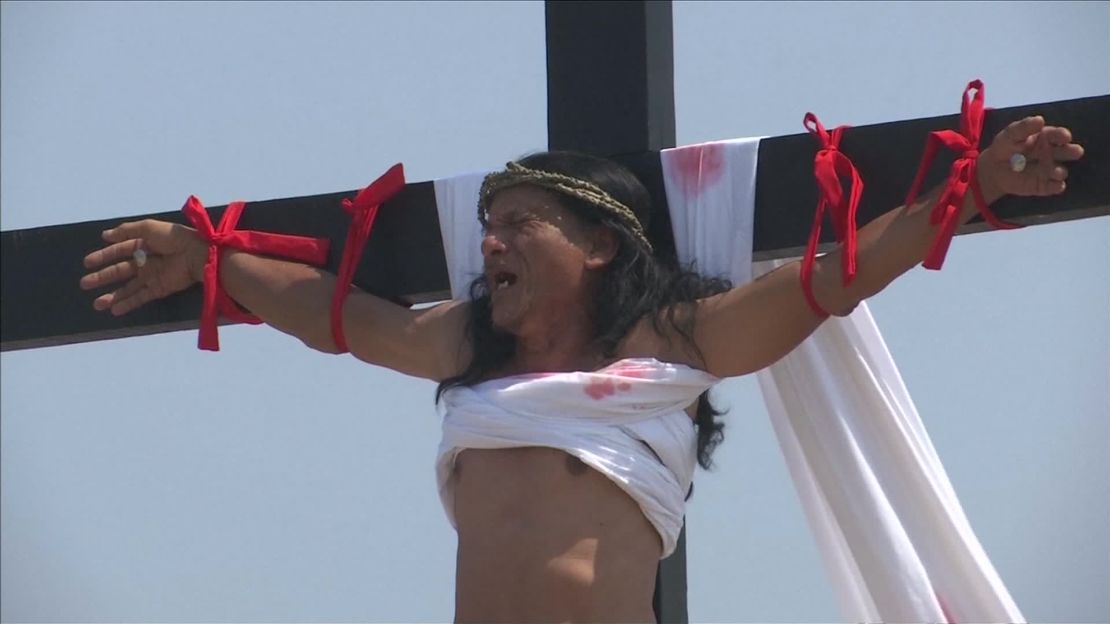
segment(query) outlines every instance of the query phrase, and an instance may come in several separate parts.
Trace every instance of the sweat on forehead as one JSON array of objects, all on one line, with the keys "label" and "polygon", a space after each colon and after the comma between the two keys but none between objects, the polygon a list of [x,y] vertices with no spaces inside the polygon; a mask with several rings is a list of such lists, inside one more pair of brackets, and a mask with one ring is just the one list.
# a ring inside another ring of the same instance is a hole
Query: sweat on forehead
[{"label": "sweat on forehead", "polygon": [[483,221],[521,212],[548,211],[553,208],[569,208],[563,198],[556,192],[536,186],[523,183],[512,187],[499,190],[496,194],[490,197],[488,203],[481,212],[480,216]]},{"label": "sweat on forehead", "polygon": [[631,208],[622,203],[594,183],[574,177],[552,172],[531,169],[514,162],[508,162],[505,170],[487,175],[483,182],[480,192],[478,209],[480,221],[485,222],[486,214],[495,195],[500,191],[509,187],[525,184],[539,187],[586,202],[619,219],[650,252],[652,247],[646,236],[642,225]]}]

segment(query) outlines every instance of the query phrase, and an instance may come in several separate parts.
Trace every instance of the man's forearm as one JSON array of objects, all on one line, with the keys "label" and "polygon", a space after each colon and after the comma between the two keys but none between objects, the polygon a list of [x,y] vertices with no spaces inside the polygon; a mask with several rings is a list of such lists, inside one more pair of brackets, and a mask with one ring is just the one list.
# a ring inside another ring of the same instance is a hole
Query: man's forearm
[{"label": "man's forearm", "polygon": [[309,347],[326,352],[334,351],[334,343],[330,331],[330,306],[336,280],[335,276],[322,270],[292,262],[249,254],[238,250],[229,249],[222,252],[220,266],[220,282],[231,298],[275,328],[300,339]]},{"label": "man's forearm", "polygon": [[[922,262],[941,226],[930,223],[930,214],[944,188],[938,187],[928,193],[918,197],[912,205],[899,207],[870,222],[857,232],[857,265],[855,280],[845,288],[842,279],[842,263],[843,245],[818,259],[814,270],[813,284],[816,298],[830,313],[840,315],[847,314],[861,301],[878,293],[896,278]],[[968,190],[960,215],[960,224],[964,223],[977,214],[972,192]],[[1001,196],[984,188],[984,198],[991,204]]]}]

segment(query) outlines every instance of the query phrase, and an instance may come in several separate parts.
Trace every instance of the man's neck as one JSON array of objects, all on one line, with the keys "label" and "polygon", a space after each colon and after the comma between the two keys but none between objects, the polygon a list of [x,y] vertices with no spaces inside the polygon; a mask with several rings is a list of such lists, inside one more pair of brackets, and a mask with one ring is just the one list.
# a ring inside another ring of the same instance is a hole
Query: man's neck
[{"label": "man's neck", "polygon": [[584,312],[550,316],[545,322],[535,324],[516,335],[516,348],[514,356],[514,367],[520,372],[549,372],[590,369],[600,363],[600,354],[596,353],[593,345],[594,331],[591,321]]}]

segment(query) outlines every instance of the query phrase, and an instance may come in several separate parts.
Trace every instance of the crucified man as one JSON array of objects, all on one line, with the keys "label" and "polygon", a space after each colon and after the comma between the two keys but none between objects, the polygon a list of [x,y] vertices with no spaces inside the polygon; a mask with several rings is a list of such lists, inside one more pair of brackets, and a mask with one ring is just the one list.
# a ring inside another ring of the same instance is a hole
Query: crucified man
[{"label": "crucified man", "polygon": [[[696,463],[706,467],[724,434],[706,392],[720,379],[759,371],[791,352],[827,318],[819,310],[842,316],[922,261],[936,232],[929,213],[943,191],[938,188],[873,220],[857,233],[858,269],[852,284],[844,286],[840,247],[817,259],[804,285],[798,261],[739,287],[655,260],[641,222],[649,210],[649,194],[633,174],[609,160],[564,152],[532,154],[486,179],[479,203],[484,273],[471,284],[471,298],[411,310],[361,291],[352,292],[342,308],[341,327],[351,354],[364,362],[438,382],[437,399],[445,404],[444,432],[436,467],[440,492],[458,536],[456,622],[650,621],[657,563],[675,548]],[[105,246],[85,257],[84,289],[115,288],[93,300],[93,308],[119,315],[202,282],[210,247],[191,227],[145,219],[104,231]],[[233,300],[268,324],[321,352],[338,353],[329,309],[337,278],[311,266],[224,248],[218,264],[220,283]],[[1005,195],[1048,196],[1065,192],[1066,164],[1084,154],[1066,128],[1047,126],[1039,115],[1009,124],[976,159],[975,177],[987,205]],[[959,216],[962,224],[978,210],[969,194]]]}]

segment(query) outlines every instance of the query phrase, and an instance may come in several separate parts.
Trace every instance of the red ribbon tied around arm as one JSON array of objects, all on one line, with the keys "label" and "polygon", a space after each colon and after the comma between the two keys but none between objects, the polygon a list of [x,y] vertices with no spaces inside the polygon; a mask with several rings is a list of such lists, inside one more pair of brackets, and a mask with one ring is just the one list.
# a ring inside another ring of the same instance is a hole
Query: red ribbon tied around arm
[{"label": "red ribbon tied around arm", "polygon": [[[857,252],[856,215],[864,186],[858,171],[850,159],[839,150],[840,141],[847,126],[842,125],[828,132],[813,113],[806,113],[803,122],[808,131],[816,138],[820,146],[814,159],[814,174],[818,188],[818,199],[816,212],[801,269],[801,278],[806,299],[813,311],[822,317],[830,315],[817,302],[812,290],[812,274],[825,211],[830,210],[836,241],[844,245],[842,257],[842,277],[844,286],[848,286],[855,277]],[[845,197],[841,183],[841,177],[851,177],[850,193]]]},{"label": "red ribbon tied around arm", "polygon": [[209,243],[207,260],[204,269],[204,289],[198,343],[198,349],[219,351],[218,328],[219,313],[237,322],[256,324],[263,322],[258,317],[241,310],[219,283],[219,271],[220,253],[222,247],[230,247],[253,253],[282,257],[321,267],[326,261],[329,243],[326,239],[235,229],[245,206],[245,201],[230,202],[220,221],[218,228],[214,228],[205,207],[197,197],[189,196],[182,210],[202,238]]},{"label": "red ribbon tied around arm", "polygon": [[380,207],[402,189],[405,185],[403,165],[399,162],[376,180],[360,191],[353,200],[347,199],[342,200],[343,209],[353,216],[348,231],[331,307],[331,325],[333,337],[338,354],[349,352],[343,329],[342,309],[352,283],[357,263],[362,254]]},{"label": "red ribbon tied around arm", "polygon": [[940,224],[940,230],[931,245],[923,262],[926,269],[939,270],[942,266],[952,239],[961,222],[959,216],[969,187],[978,211],[991,226],[998,229],[1015,229],[1023,226],[999,220],[988,207],[977,179],[977,162],[984,118],[984,92],[982,80],[973,80],[966,86],[962,99],[959,131],[945,130],[930,132],[921,162],[905,203],[908,207],[917,197],[928,169],[939,148],[943,146],[960,154],[952,165],[944,190],[930,215],[930,223],[934,225]]}]

